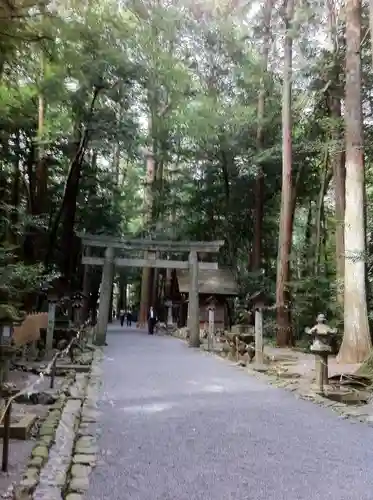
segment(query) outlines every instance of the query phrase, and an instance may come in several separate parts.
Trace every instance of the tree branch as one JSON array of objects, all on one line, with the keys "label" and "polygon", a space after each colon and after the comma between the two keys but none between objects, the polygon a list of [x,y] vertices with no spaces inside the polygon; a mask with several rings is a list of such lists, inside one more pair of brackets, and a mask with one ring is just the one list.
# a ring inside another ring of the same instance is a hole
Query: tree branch
[{"label": "tree branch", "polygon": [[45,265],[47,268],[51,256],[56,239],[59,225],[66,206],[67,200],[68,188],[76,168],[80,166],[83,160],[89,139],[89,127],[93,114],[95,105],[100,91],[103,87],[95,87],[89,109],[88,118],[83,131],[81,135],[79,144],[74,157],[70,165],[69,170],[64,189],[64,193],[62,202],[51,229],[48,250],[45,261]]}]

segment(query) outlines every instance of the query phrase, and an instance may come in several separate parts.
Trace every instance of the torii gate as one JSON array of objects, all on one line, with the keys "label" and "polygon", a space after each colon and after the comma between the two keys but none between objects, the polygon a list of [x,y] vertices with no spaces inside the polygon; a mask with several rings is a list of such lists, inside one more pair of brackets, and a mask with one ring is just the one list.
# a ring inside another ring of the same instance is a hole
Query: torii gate
[{"label": "torii gate", "polygon": [[[77,235],[82,239],[83,251],[82,263],[86,266],[97,265],[103,267],[100,295],[98,322],[96,328],[96,344],[101,345],[105,344],[114,274],[114,267],[145,267],[165,269],[189,269],[190,282],[189,287],[189,305],[188,326],[190,333],[189,346],[198,348],[200,343],[199,324],[199,291],[198,270],[218,270],[218,262],[198,262],[198,253],[217,253],[224,243],[223,241],[202,242],[180,241],[173,241],[169,240],[161,241],[141,239],[121,239],[105,236],[82,233]],[[189,260],[164,260],[156,258],[156,252],[169,252],[174,254],[189,253]],[[105,248],[105,257],[97,257],[90,255],[85,255],[85,249],[94,247]],[[116,250],[120,253],[134,251],[143,252],[143,258],[128,258],[115,255]]]}]

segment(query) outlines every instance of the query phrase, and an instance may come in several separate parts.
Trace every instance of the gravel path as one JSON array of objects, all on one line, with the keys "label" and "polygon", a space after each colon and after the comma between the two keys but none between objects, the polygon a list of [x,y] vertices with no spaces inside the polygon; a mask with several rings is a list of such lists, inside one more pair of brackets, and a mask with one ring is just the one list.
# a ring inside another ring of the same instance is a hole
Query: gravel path
[{"label": "gravel path", "polygon": [[138,330],[114,327],[110,328],[104,363],[104,381],[102,394],[98,465],[92,474],[87,499],[92,500],[312,500],[373,500],[373,429],[365,425],[340,419],[329,410],[295,398],[292,394],[266,385],[216,357],[190,349],[181,341],[166,337],[150,336]]}]

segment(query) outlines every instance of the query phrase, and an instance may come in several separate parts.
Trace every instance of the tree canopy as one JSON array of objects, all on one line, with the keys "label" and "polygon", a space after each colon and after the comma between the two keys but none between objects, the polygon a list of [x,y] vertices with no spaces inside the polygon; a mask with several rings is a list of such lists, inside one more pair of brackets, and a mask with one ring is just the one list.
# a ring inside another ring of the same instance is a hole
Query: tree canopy
[{"label": "tree canopy", "polygon": [[[233,269],[240,287],[240,298],[263,288],[278,305],[277,317],[267,327],[281,345],[292,344],[321,311],[343,332],[343,325],[349,325],[340,354],[347,360],[365,358],[371,349],[368,312],[373,299],[370,251],[372,246],[372,216],[370,208],[373,182],[370,150],[372,146],[372,57],[367,6],[351,1],[306,2],[263,0],[254,5],[228,1],[183,2],[139,0],[129,2],[58,0],[9,0],[0,7],[0,206],[1,228],[0,281],[1,301],[25,301],[24,293],[16,293],[3,285],[9,277],[5,270],[10,258],[14,271],[36,289],[42,275],[59,273],[73,289],[82,287],[81,247],[76,231],[120,236],[131,235],[201,240],[222,239],[226,241],[218,262]],[[359,50],[354,60],[353,29],[361,33]],[[368,301],[354,312],[350,303],[357,297]],[[346,250],[360,254],[352,259]]]}]

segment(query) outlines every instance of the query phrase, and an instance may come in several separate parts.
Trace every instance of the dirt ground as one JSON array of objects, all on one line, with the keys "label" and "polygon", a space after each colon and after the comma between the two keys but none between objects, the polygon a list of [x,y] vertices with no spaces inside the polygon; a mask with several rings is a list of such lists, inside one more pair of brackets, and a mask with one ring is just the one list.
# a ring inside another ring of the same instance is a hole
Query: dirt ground
[{"label": "dirt ground", "polygon": [[[264,349],[265,354],[271,359],[271,365],[282,372],[286,372],[289,374],[299,374],[304,381],[311,384],[315,376],[315,357],[311,354],[285,348],[278,348],[266,345]],[[350,374],[355,372],[359,368],[360,364],[343,364],[337,363],[335,356],[329,356],[329,377],[333,376],[337,374]]]},{"label": "dirt ground", "polygon": [[[290,379],[292,374],[295,378],[300,378],[302,384],[311,386],[315,378],[315,358],[313,354],[287,348],[278,348],[266,342],[265,339],[264,354],[270,358],[270,368],[277,370],[281,373],[287,373]],[[343,364],[337,363],[335,356],[330,356],[328,361],[329,367],[329,376],[331,377],[337,374],[350,374],[355,372],[360,366],[360,364]],[[176,337],[186,339],[186,329],[182,328],[177,331]],[[207,349],[207,340],[203,338],[202,342]],[[219,349],[219,341],[217,341],[214,346]]]}]

